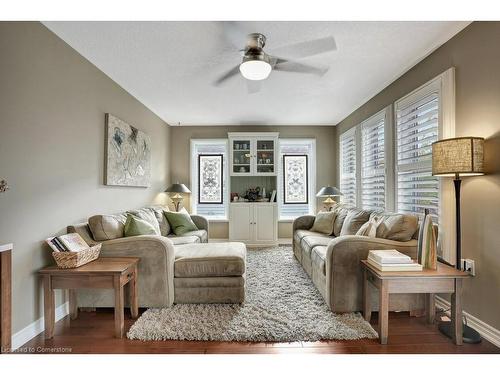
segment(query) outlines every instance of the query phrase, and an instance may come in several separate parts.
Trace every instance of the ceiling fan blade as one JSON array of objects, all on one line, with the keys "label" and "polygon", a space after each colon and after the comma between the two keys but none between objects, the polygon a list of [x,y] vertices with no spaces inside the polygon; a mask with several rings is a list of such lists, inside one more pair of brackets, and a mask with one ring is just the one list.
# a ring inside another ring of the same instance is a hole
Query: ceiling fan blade
[{"label": "ceiling fan blade", "polygon": [[215,86],[219,86],[227,80],[239,74],[240,73],[239,66],[238,64],[237,66],[236,66],[228,71],[217,79],[213,84]]},{"label": "ceiling fan blade", "polygon": [[272,53],[277,55],[284,56],[288,58],[297,59],[308,57],[336,50],[337,48],[334,37],[327,37],[298,43],[288,45],[276,48],[272,50]]},{"label": "ceiling fan blade", "polygon": [[273,70],[280,71],[292,72],[297,73],[313,74],[315,75],[322,76],[330,69],[327,67],[318,67],[284,59],[280,58],[274,58],[276,61],[274,65]]},{"label": "ceiling fan blade", "polygon": [[244,80],[246,81],[247,88],[247,92],[250,94],[253,94],[259,92],[261,89],[261,81],[248,80]]}]

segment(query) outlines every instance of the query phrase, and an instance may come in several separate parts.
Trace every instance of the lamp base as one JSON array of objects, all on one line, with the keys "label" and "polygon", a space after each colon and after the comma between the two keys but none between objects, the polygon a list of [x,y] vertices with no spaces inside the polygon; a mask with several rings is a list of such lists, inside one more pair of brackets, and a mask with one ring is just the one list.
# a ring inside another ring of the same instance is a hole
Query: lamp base
[{"label": "lamp base", "polygon": [[[467,325],[463,324],[463,342],[471,344],[479,344],[482,340],[481,335],[475,330]],[[452,322],[440,322],[438,326],[439,331],[448,337],[453,339],[453,326]]]}]

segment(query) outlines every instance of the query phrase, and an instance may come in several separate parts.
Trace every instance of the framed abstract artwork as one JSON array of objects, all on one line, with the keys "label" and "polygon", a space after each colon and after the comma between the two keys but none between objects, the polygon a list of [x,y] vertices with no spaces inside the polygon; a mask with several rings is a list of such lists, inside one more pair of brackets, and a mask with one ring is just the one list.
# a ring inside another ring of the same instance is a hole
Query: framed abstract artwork
[{"label": "framed abstract artwork", "polygon": [[149,187],[151,178],[151,140],[148,135],[113,115],[108,113],[105,115],[106,129],[105,175],[104,178],[104,185],[121,186]]},{"label": "framed abstract artwork", "polygon": [[283,168],[284,190],[284,204],[308,204],[308,159],[307,155],[283,155]]},{"label": "framed abstract artwork", "polygon": [[219,154],[199,154],[198,159],[198,204],[223,204],[223,155]]}]

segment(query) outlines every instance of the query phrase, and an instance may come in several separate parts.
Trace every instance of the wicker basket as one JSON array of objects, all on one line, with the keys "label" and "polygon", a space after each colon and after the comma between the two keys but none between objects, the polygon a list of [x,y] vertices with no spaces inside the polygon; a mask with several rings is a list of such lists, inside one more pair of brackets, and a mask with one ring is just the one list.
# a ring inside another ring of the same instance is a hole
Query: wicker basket
[{"label": "wicker basket", "polygon": [[102,244],[100,243],[96,245],[84,250],[77,252],[52,252],[52,255],[56,262],[58,267],[63,268],[76,268],[86,264],[97,259],[99,256]]}]

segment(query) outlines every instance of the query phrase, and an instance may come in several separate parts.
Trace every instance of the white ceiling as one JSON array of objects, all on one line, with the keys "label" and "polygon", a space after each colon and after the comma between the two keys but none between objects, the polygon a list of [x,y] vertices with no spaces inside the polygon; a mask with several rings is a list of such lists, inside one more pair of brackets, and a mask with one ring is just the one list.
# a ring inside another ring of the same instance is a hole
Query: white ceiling
[{"label": "white ceiling", "polygon": [[330,36],[335,38],[338,50],[300,60],[307,64],[331,67],[323,77],[312,75],[273,71],[257,93],[249,94],[244,77],[238,76],[219,88],[211,84],[222,74],[242,61],[238,51],[231,41],[236,35],[227,33],[228,25],[221,22],[43,22],[46,26],[169,124],[196,125],[227,125],[250,124],[275,125],[333,125],[337,123],[466,26],[469,22],[238,22],[237,26],[246,32],[260,32],[267,36],[266,52],[270,53],[284,45]]}]

